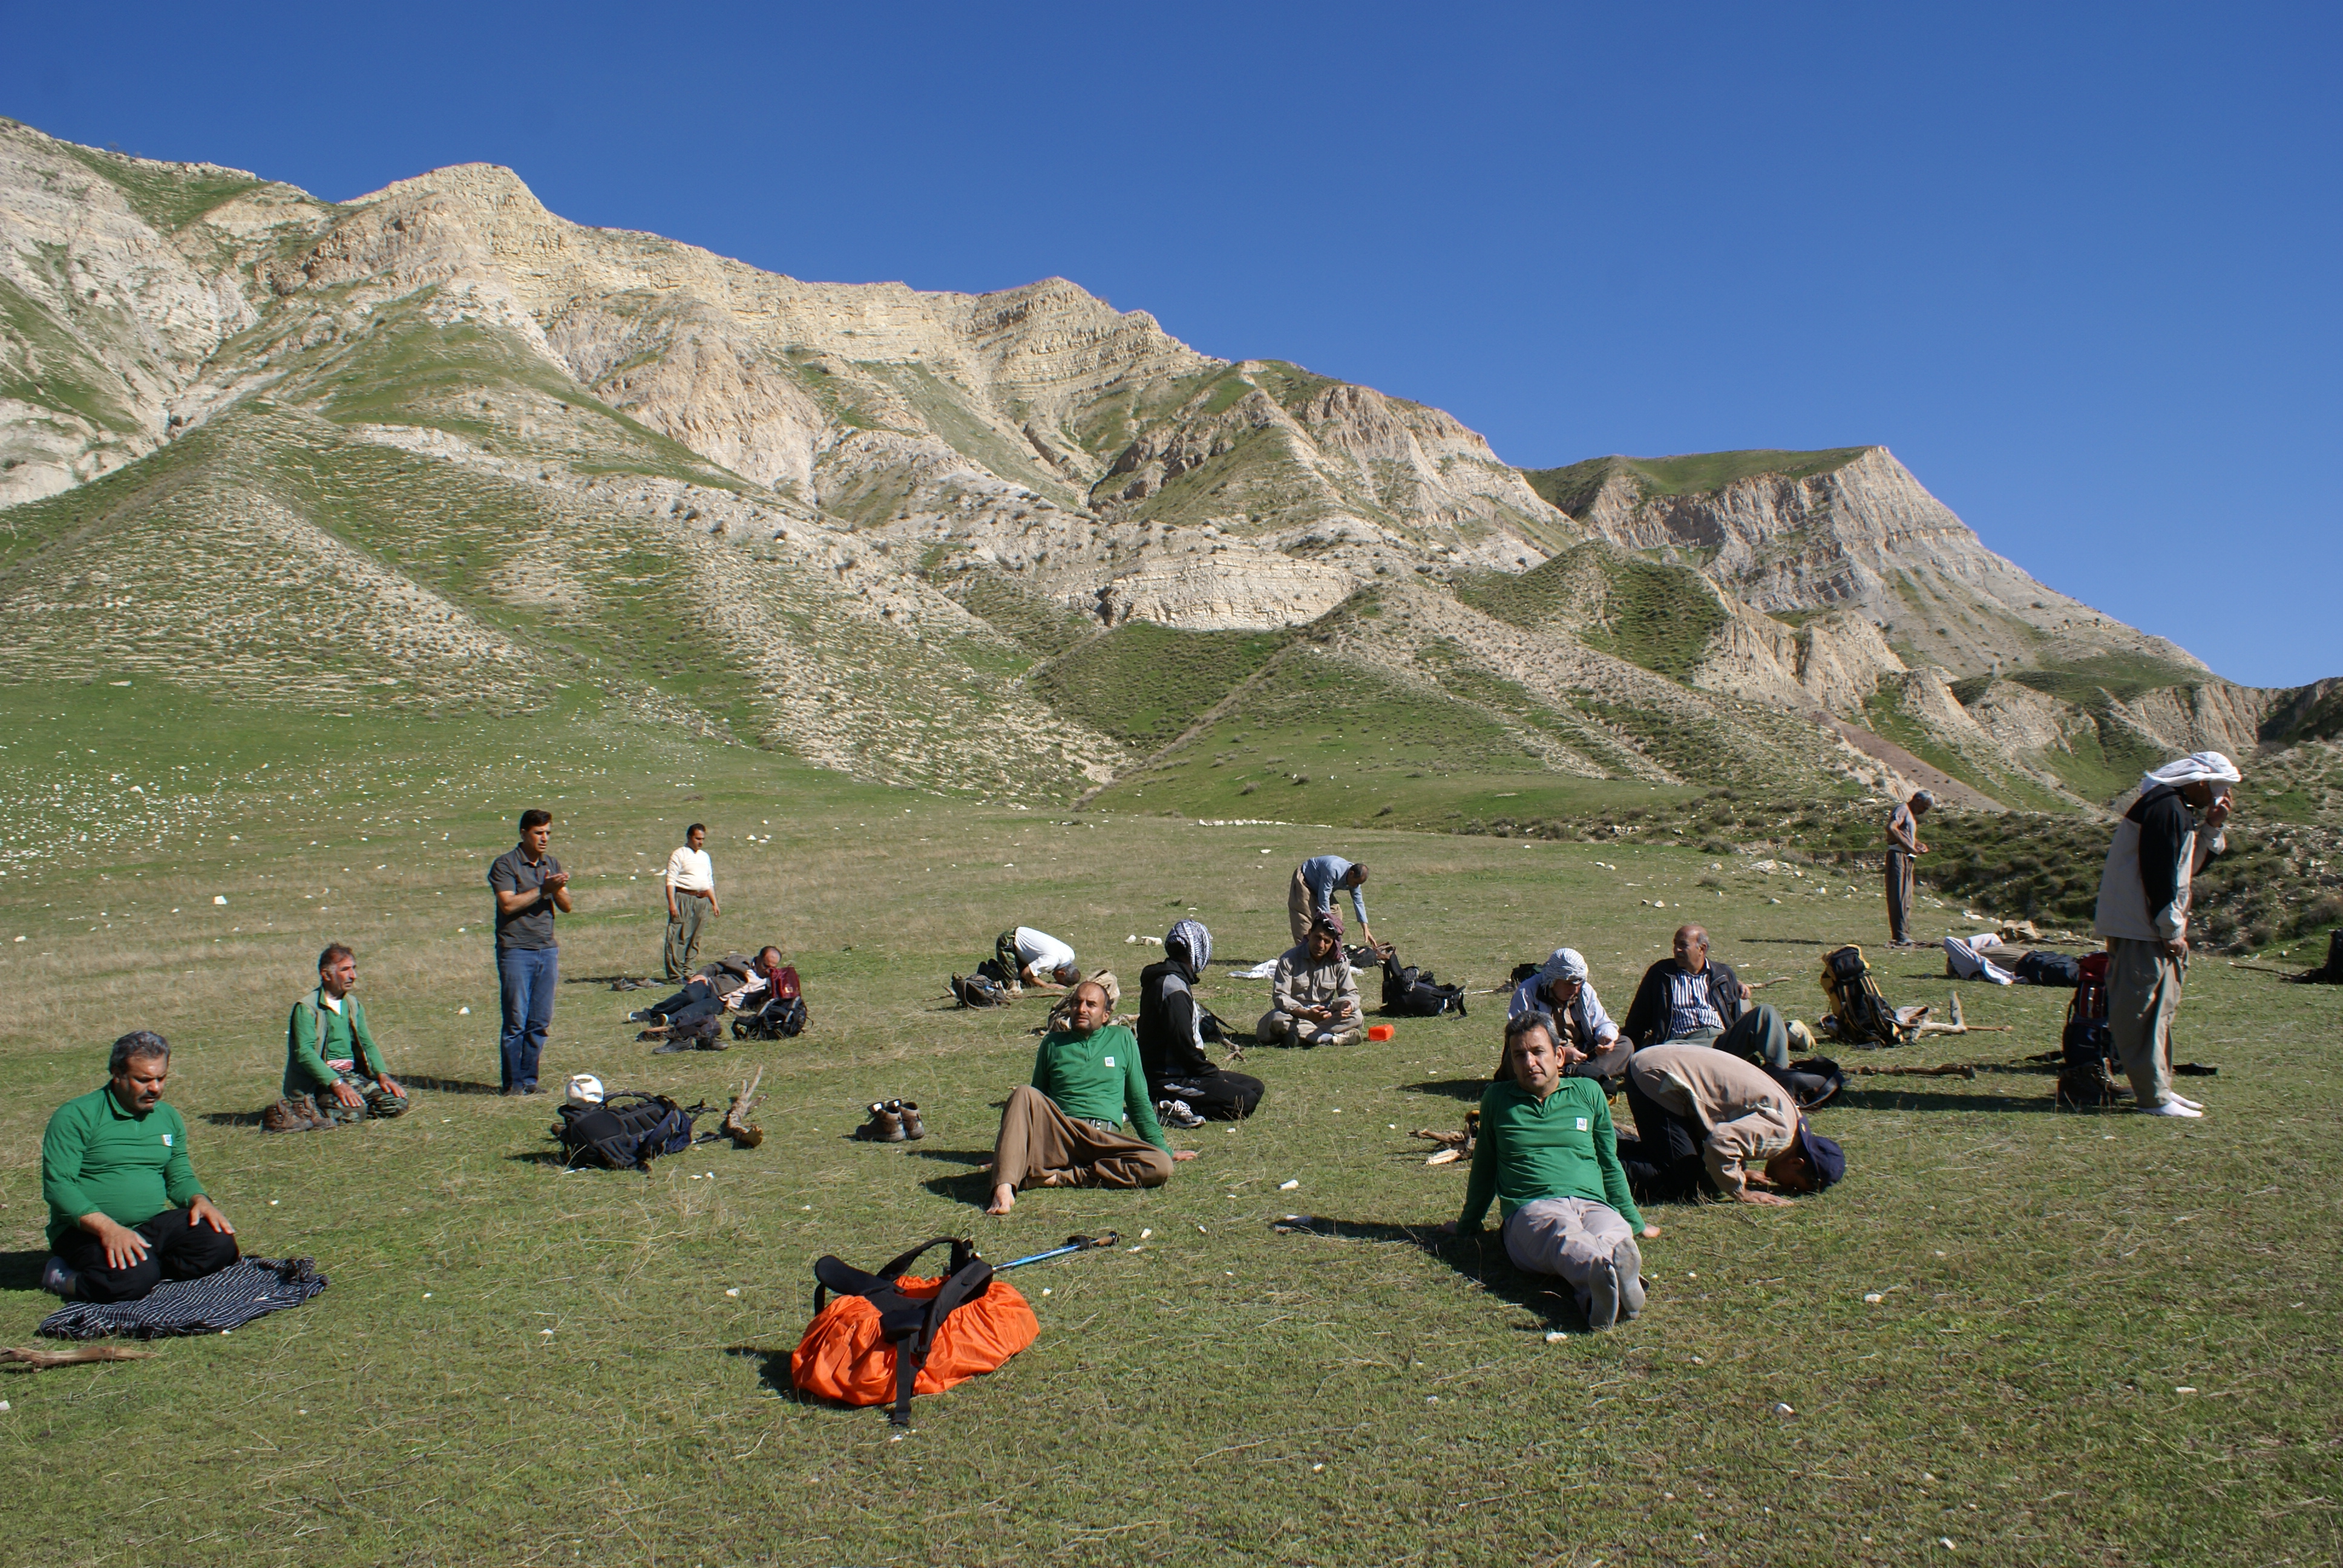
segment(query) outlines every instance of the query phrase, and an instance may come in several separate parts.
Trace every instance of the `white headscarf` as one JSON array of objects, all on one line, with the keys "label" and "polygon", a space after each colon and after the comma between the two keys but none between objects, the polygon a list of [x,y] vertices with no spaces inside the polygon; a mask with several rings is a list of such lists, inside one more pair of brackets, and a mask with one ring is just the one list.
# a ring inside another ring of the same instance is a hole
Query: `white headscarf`
[{"label": "white headscarf", "polygon": [[1588,969],[1584,957],[1575,950],[1566,948],[1556,949],[1541,967],[1539,973],[1543,979],[1584,981],[1588,975]]},{"label": "white headscarf", "polygon": [[2229,759],[2217,751],[2203,750],[2145,772],[2140,782],[2142,795],[2164,786],[2179,787],[2199,781],[2234,784],[2241,782],[2241,774]]}]

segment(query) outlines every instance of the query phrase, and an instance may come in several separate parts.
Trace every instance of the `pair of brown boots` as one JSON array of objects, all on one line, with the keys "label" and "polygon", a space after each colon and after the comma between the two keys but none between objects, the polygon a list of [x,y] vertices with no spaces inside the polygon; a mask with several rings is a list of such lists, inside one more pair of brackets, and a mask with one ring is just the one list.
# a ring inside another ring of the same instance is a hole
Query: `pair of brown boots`
[{"label": "pair of brown boots", "polygon": [[312,1095],[305,1095],[282,1099],[263,1111],[261,1121],[262,1130],[268,1132],[285,1132],[329,1130],[341,1124],[337,1121],[322,1111]]},{"label": "pair of brown boots", "polygon": [[867,1141],[898,1141],[920,1140],[926,1136],[916,1102],[891,1100],[871,1103],[868,1121],[856,1135]]}]

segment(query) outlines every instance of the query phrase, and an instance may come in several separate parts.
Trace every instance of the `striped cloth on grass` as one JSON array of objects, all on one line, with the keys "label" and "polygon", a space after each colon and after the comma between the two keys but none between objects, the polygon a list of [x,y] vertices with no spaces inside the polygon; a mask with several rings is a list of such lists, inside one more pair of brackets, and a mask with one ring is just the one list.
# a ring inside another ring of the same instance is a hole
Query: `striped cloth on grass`
[{"label": "striped cloth on grass", "polygon": [[327,1288],[327,1279],[317,1272],[312,1258],[281,1260],[249,1258],[196,1281],[163,1282],[140,1300],[108,1303],[74,1302],[45,1318],[37,1332],[45,1336],[82,1341],[118,1334],[142,1339],[226,1332],[277,1311],[301,1304]]}]

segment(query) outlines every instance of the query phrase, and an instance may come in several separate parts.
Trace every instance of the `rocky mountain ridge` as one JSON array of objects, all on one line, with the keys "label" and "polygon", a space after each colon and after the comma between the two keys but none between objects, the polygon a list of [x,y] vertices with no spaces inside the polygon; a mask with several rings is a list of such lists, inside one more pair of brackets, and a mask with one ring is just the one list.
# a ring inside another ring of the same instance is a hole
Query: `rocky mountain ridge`
[{"label": "rocky mountain ridge", "polygon": [[[511,171],[479,165],[438,170],[337,206],[234,169],[126,159],[0,122],[0,607],[20,678],[135,668],[266,699],[541,705],[572,683],[854,772],[930,787],[1067,795],[1177,773],[1207,731],[1310,711],[1354,737],[1374,704],[1476,739],[1478,767],[1532,776],[1674,783],[1767,775],[1783,787],[1900,789],[1941,770],[1986,802],[2069,805],[2100,799],[2137,751],[2331,732],[2331,701],[2228,687],[2187,655],[2049,590],[1986,548],[1883,448],[1623,459],[1521,473],[1448,414],[1272,360],[1219,361],[1060,278],[986,296],[797,281],[649,234],[587,228],[550,215]],[[1161,669],[1222,638],[1261,654],[1229,682],[1206,657],[1184,696],[1154,689]],[[134,609],[136,633],[71,634],[75,621]]]}]

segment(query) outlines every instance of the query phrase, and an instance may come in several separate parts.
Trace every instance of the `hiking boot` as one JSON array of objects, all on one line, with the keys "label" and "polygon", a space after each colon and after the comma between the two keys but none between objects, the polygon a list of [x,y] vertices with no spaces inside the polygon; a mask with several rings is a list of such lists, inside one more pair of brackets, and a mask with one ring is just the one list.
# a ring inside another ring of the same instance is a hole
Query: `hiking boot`
[{"label": "hiking boot", "polygon": [[856,1135],[861,1139],[873,1141],[903,1141],[906,1136],[900,1110],[890,1109],[890,1102],[874,1102],[869,1109],[869,1119]]},{"label": "hiking boot", "polygon": [[655,1026],[663,1026],[666,1020],[664,1015],[653,1010],[644,1009],[635,1010],[628,1014],[625,1022],[649,1024]]},{"label": "hiking boot", "polygon": [[79,1300],[81,1282],[79,1273],[65,1264],[61,1257],[50,1255],[45,1263],[40,1281],[40,1288],[67,1301]]},{"label": "hiking boot", "polygon": [[265,1132],[288,1132],[311,1131],[313,1124],[290,1099],[281,1099],[265,1109],[261,1114],[260,1125]]},{"label": "hiking boot", "polygon": [[1588,1296],[1584,1308],[1590,1332],[1599,1332],[1610,1330],[1617,1323],[1622,1304],[1623,1287],[1618,1259],[1615,1253],[1613,1258],[1604,1261],[1594,1271],[1588,1285]]},{"label": "hiking boot", "polygon": [[900,1102],[899,1115],[905,1139],[914,1141],[925,1139],[925,1131],[916,1102]]},{"label": "hiking boot", "polygon": [[729,1050],[729,1044],[719,1036],[700,1036],[694,1039],[691,1042],[694,1049],[709,1051],[720,1051]]},{"label": "hiking boot", "polygon": [[1205,1119],[1195,1113],[1185,1100],[1171,1099],[1157,1102],[1156,1108],[1159,1122],[1163,1125],[1182,1130],[1202,1125]]},{"label": "hiking boot", "polygon": [[291,1102],[296,1112],[307,1117],[314,1130],[330,1130],[339,1124],[337,1120],[322,1110],[313,1095],[306,1094],[294,1099]]},{"label": "hiking boot", "polygon": [[652,1054],[672,1054],[680,1053],[693,1049],[693,1042],[687,1040],[667,1040],[655,1046]]}]

